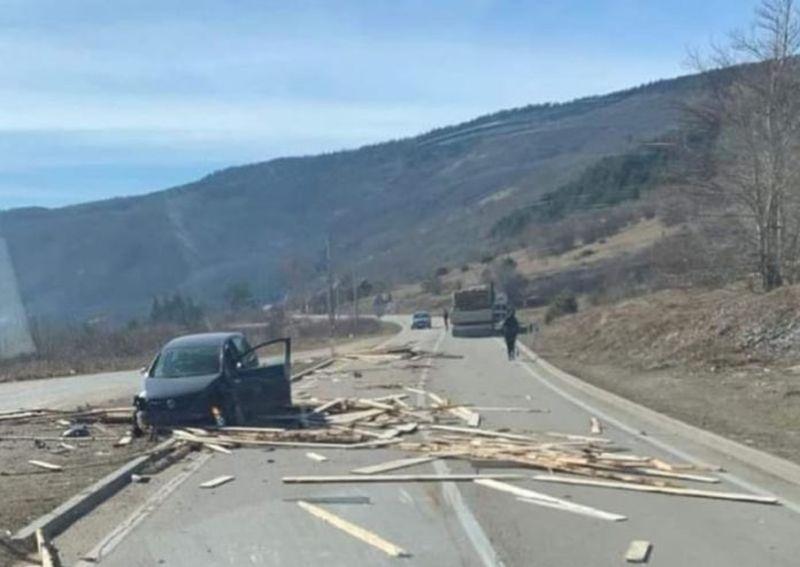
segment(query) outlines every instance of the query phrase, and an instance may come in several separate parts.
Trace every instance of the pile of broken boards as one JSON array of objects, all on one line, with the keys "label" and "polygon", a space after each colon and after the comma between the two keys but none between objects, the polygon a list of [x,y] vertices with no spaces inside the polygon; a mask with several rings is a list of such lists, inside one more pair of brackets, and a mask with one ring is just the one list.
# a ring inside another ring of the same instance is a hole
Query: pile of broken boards
[{"label": "pile of broken boards", "polygon": [[[391,481],[481,480],[482,475],[451,475],[439,478],[435,475],[384,475],[374,478],[368,476],[439,459],[451,459],[467,461],[478,467],[511,467],[538,470],[534,475],[484,475],[488,478],[504,477],[638,491],[763,503],[778,503],[774,498],[756,495],[700,490],[686,487],[685,482],[708,484],[720,482],[711,472],[689,464],[672,464],[655,458],[632,455],[600,435],[582,436],[555,432],[519,433],[479,428],[480,415],[468,406],[456,405],[433,393],[407,387],[408,393],[374,398],[339,398],[306,405],[294,428],[229,427],[214,429],[187,428],[175,431],[174,435],[184,441],[225,453],[238,446],[279,446],[305,448],[364,449],[388,446],[422,455],[417,458],[407,458],[353,470],[351,475],[286,477],[283,482],[302,483]],[[411,405],[409,401],[411,393],[427,405]]]}]

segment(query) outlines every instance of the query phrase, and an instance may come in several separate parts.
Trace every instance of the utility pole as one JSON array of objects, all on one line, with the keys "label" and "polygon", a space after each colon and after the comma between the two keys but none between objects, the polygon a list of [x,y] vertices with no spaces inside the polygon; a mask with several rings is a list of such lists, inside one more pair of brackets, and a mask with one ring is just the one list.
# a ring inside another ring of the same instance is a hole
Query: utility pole
[{"label": "utility pole", "polygon": [[329,331],[329,335],[331,352],[334,352],[333,342],[335,331],[334,291],[333,286],[333,272],[332,265],[331,242],[330,234],[327,236],[326,243],[326,262],[327,274],[328,296],[328,309]]},{"label": "utility pole", "polygon": [[353,299],[353,308],[354,330],[354,335],[358,333],[359,316],[358,303],[358,285],[356,279],[355,273],[355,269],[353,266],[352,271]]}]

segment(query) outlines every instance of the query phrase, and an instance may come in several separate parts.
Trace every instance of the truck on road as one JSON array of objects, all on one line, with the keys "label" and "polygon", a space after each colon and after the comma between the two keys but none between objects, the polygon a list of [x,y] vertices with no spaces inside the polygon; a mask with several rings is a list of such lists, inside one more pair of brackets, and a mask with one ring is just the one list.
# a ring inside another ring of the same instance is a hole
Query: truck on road
[{"label": "truck on road", "polygon": [[452,333],[454,337],[474,337],[491,336],[497,334],[500,326],[508,314],[508,303],[505,294],[496,292],[493,284],[486,284],[465,289],[454,292],[451,311]]}]

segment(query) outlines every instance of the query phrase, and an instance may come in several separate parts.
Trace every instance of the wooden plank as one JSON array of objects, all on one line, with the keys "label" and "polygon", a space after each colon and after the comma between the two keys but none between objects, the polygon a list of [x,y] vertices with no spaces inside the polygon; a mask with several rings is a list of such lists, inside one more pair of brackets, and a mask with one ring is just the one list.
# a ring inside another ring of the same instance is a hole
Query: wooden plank
[{"label": "wooden plank", "polygon": [[411,557],[407,551],[372,532],[348,521],[320,507],[302,500],[297,502],[298,506],[329,524],[370,545],[393,557]]},{"label": "wooden plank", "polygon": [[287,430],[284,428],[252,427],[235,426],[228,426],[219,428],[216,430],[224,433],[280,433]]},{"label": "wooden plank", "polygon": [[641,540],[633,540],[630,544],[626,552],[625,557],[626,562],[633,563],[647,563],[653,545],[649,541]]},{"label": "wooden plank", "polygon": [[366,398],[358,398],[356,401],[358,404],[367,406],[374,409],[382,409],[388,411],[395,411],[397,408],[393,405],[383,402],[381,402]]},{"label": "wooden plank", "polygon": [[63,471],[63,467],[59,465],[54,464],[43,461],[35,460],[29,460],[28,463],[37,467],[51,471],[56,472]]},{"label": "wooden plank", "polygon": [[385,482],[436,482],[469,481],[480,479],[492,479],[519,480],[525,478],[525,475],[515,474],[446,474],[442,475],[432,474],[423,474],[419,475],[341,475],[319,476],[289,476],[281,478],[284,484],[309,484],[332,483],[363,483],[368,482],[372,483]]},{"label": "wooden plank", "polygon": [[768,504],[779,504],[778,498],[770,496],[763,496],[741,493],[716,492],[693,489],[647,485],[631,483],[567,477],[555,475],[534,475],[534,480],[567,484],[602,487],[603,488],[619,489],[696,497]]},{"label": "wooden plank", "polygon": [[427,457],[416,457],[393,460],[379,464],[352,469],[350,472],[354,474],[369,475],[387,472],[429,462],[436,460],[436,457]]},{"label": "wooden plank", "polygon": [[386,413],[386,410],[380,409],[370,409],[361,411],[353,412],[331,416],[327,419],[328,423],[340,425],[353,423],[363,419],[369,419],[381,414]]},{"label": "wooden plank", "polygon": [[225,476],[220,476],[200,484],[200,488],[210,489],[215,488],[222,485],[232,481],[236,478],[231,475],[223,475]]},{"label": "wooden plank", "polygon": [[516,434],[500,432],[491,430],[442,425],[431,424],[426,426],[428,429],[468,434],[477,436],[481,436],[530,442],[537,442],[540,441],[532,437]]},{"label": "wooden plank", "polygon": [[209,442],[204,442],[203,445],[205,447],[212,450],[212,451],[224,454],[231,455],[232,451],[218,444]]},{"label": "wooden plank", "polygon": [[315,408],[311,413],[314,414],[320,414],[344,402],[344,398],[337,398],[330,401]]},{"label": "wooden plank", "polygon": [[518,499],[527,503],[553,508],[564,511],[610,521],[623,521],[627,519],[624,515],[608,512],[534,491],[491,479],[473,481],[477,484],[515,495]]},{"label": "wooden plank", "polygon": [[114,447],[122,447],[130,445],[132,441],[132,435],[130,434],[126,434],[117,441],[114,443]]},{"label": "wooden plank", "polygon": [[707,483],[719,483],[720,479],[716,477],[686,473],[671,472],[655,468],[630,468],[625,470],[626,473],[639,474],[656,477]]},{"label": "wooden plank", "polygon": [[328,458],[324,456],[317,453],[311,452],[306,452],[306,457],[312,460],[319,462],[324,462],[328,460]]},{"label": "wooden plank", "polygon": [[404,434],[414,433],[418,428],[418,423],[414,422],[408,422],[410,423],[405,423],[394,426],[395,429]]}]

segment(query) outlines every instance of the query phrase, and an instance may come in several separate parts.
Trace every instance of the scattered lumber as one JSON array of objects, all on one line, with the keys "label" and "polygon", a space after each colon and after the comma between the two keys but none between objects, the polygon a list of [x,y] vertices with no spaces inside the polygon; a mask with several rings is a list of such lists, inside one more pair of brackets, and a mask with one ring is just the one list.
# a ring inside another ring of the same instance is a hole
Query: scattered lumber
[{"label": "scattered lumber", "polygon": [[481,479],[496,479],[519,480],[525,478],[525,475],[515,474],[422,474],[418,475],[340,475],[318,476],[289,476],[281,478],[284,484],[313,484],[336,483],[360,483],[369,482],[373,483],[400,482],[447,482],[470,481]]},{"label": "scattered lumber", "polygon": [[424,456],[426,457],[417,457],[394,460],[375,465],[362,467],[351,470],[352,474],[370,475],[382,473],[430,462],[436,460],[436,457]]},{"label": "scattered lumber", "polygon": [[402,548],[386,540],[372,532],[348,521],[320,507],[302,500],[297,502],[298,506],[329,524],[370,545],[393,557],[408,557],[411,555]]},{"label": "scattered lumber", "polygon": [[519,500],[529,503],[552,508],[609,521],[623,521],[627,519],[625,516],[604,511],[565,500],[541,493],[519,487],[492,479],[480,479],[473,481],[478,485],[509,493],[517,496]]},{"label": "scattered lumber", "polygon": [[38,460],[29,460],[28,463],[37,467],[47,470],[55,472],[59,472],[65,470],[62,466]]},{"label": "scattered lumber", "polygon": [[535,475],[532,479],[540,481],[607,488],[660,493],[686,496],[767,504],[780,504],[776,497],[739,493],[717,492],[675,487],[659,486],[601,480],[565,477],[554,475]]},{"label": "scattered lumber", "polygon": [[625,554],[625,561],[631,563],[647,563],[653,545],[649,541],[641,540],[633,540],[630,544]]},{"label": "scattered lumber", "polygon": [[210,489],[215,488],[222,485],[232,481],[236,478],[231,475],[223,475],[225,476],[220,476],[200,484],[200,488]]}]

